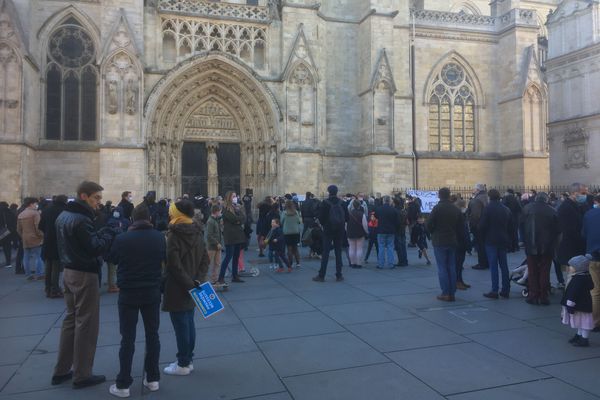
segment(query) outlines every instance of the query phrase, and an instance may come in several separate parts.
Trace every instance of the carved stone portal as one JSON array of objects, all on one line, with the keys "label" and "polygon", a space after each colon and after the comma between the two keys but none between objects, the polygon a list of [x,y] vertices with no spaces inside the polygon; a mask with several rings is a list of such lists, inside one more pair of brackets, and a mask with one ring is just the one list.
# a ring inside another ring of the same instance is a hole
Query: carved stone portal
[{"label": "carved stone portal", "polygon": [[565,152],[566,161],[564,165],[565,169],[572,169],[589,168],[589,164],[587,152],[589,139],[589,135],[582,127],[566,133],[563,141]]}]

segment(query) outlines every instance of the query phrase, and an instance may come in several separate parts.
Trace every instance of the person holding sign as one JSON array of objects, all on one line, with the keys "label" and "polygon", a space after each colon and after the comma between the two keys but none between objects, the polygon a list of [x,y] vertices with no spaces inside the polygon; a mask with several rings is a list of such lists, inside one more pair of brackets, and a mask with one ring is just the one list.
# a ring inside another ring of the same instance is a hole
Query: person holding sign
[{"label": "person holding sign", "polygon": [[170,222],[167,238],[167,261],[165,273],[163,303],[163,311],[169,312],[175,333],[177,344],[177,360],[169,365],[164,370],[164,374],[181,376],[189,375],[193,368],[192,359],[193,359],[196,335],[194,320],[195,304],[188,291],[198,286],[206,280],[209,262],[201,227],[193,221],[194,211],[194,206],[192,202],[184,199],[176,203],[172,203],[169,210]]}]

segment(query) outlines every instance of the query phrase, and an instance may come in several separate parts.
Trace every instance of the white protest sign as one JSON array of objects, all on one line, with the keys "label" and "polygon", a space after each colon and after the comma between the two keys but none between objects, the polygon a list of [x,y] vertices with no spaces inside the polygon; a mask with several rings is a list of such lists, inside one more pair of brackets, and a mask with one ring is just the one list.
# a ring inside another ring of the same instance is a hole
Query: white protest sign
[{"label": "white protest sign", "polygon": [[431,213],[435,205],[437,205],[439,201],[438,192],[436,191],[429,191],[409,190],[406,194],[413,197],[417,197],[421,200],[422,206],[421,211],[424,213]]}]

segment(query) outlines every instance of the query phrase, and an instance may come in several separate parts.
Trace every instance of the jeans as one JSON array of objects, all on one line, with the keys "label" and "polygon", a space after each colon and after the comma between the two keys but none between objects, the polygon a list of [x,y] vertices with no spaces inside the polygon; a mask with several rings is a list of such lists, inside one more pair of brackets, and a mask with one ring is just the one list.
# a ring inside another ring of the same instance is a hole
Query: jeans
[{"label": "jeans", "polygon": [[160,345],[158,330],[160,321],[160,303],[153,304],[119,304],[118,308],[119,314],[120,331],[122,339],[119,353],[120,371],[116,380],[117,388],[122,389],[131,387],[133,380],[131,376],[132,362],[135,349],[136,330],[138,319],[138,314],[141,313],[142,319],[144,324],[146,348],[144,364],[144,369],[146,373],[146,378],[148,382],[158,382],[160,379],[159,367]]},{"label": "jeans", "polygon": [[57,294],[61,292],[59,284],[59,276],[62,269],[59,260],[45,260],[45,288],[46,294],[51,295]]},{"label": "jeans", "polygon": [[278,263],[279,268],[283,269],[284,267],[289,268],[291,268],[291,261],[287,258],[284,250],[280,249],[278,250],[274,250],[274,255],[277,265]]},{"label": "jeans", "polygon": [[502,288],[501,293],[510,293],[510,282],[507,261],[507,251],[505,248],[501,248],[494,246],[486,245],[485,249],[488,259],[492,281],[492,292],[498,293],[499,287],[498,266],[502,277]]},{"label": "jeans", "polygon": [[240,253],[243,244],[235,244],[233,245],[226,245],[225,247],[226,253],[222,263],[221,262],[221,267],[219,275],[219,281],[224,279],[228,264],[232,261],[232,275],[234,279],[238,277],[238,265]]},{"label": "jeans", "polygon": [[377,237],[379,247],[378,260],[378,268],[385,268],[386,262],[386,254],[387,256],[387,261],[392,269],[393,268],[394,262],[394,253],[393,255],[394,247],[394,234],[378,234]]},{"label": "jeans", "polygon": [[404,231],[400,234],[395,235],[395,243],[394,243],[398,258],[398,265],[408,265],[407,253],[406,244],[406,235]]},{"label": "jeans", "polygon": [[371,253],[373,247],[375,247],[377,256],[378,258],[379,251],[379,247],[378,243],[377,238],[376,236],[370,236],[366,255],[364,259],[366,263],[367,259],[368,260]]},{"label": "jeans", "polygon": [[35,275],[39,276],[43,276],[43,263],[41,259],[41,254],[42,246],[39,246],[31,248],[24,248],[23,259],[23,264],[25,269],[25,273],[27,277],[31,276],[33,274],[32,270],[34,266],[32,263],[35,263]]},{"label": "jeans", "polygon": [[321,267],[319,271],[319,276],[324,278],[326,274],[329,258],[330,252],[333,248],[336,262],[336,276],[342,276],[342,243],[344,236],[344,231],[334,232],[323,231],[323,249],[321,261]]},{"label": "jeans", "polygon": [[441,291],[442,289],[442,295],[447,296],[454,296],[456,291],[456,283],[457,279],[456,272],[456,249],[452,246],[434,246],[434,253],[438,269],[438,275]]},{"label": "jeans", "polygon": [[170,316],[175,333],[178,351],[177,354],[177,362],[180,367],[187,367],[193,360],[196,337],[196,334],[194,320],[194,308],[188,311],[178,312],[170,312]]}]

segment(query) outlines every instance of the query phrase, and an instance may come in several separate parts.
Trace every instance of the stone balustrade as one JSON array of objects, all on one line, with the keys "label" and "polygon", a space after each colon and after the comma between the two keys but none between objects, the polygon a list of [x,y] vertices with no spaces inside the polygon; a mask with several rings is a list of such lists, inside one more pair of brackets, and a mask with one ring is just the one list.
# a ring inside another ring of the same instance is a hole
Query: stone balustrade
[{"label": "stone balustrade", "polygon": [[412,9],[411,14],[416,24],[426,26],[454,26],[458,28],[473,30],[480,30],[492,32],[503,29],[512,25],[517,24],[522,26],[527,25],[534,27],[538,26],[537,16],[535,10],[518,9],[514,9],[499,17],[469,14],[462,12],[458,12],[460,13],[429,10],[420,10]]},{"label": "stone balustrade", "polygon": [[227,19],[239,21],[243,21],[263,23],[270,23],[272,19],[269,7],[261,6],[253,6],[242,4],[222,3],[218,3],[202,0],[158,0],[157,7],[159,12],[203,17]]}]

